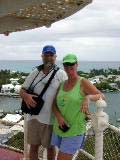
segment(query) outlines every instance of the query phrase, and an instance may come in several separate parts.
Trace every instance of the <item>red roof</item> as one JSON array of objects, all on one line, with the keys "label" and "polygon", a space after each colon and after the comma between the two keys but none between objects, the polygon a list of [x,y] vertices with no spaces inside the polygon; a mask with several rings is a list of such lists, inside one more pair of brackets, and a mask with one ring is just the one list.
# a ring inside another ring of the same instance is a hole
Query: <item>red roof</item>
[{"label": "red roof", "polygon": [[22,160],[23,156],[23,154],[18,152],[14,151],[4,148],[0,148],[0,160]]}]

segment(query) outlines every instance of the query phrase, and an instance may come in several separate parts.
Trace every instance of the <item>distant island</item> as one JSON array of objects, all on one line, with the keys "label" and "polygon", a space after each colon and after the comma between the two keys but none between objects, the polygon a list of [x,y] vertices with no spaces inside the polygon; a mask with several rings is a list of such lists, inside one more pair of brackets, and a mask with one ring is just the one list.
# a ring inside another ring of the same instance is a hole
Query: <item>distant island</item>
[{"label": "distant island", "polygon": [[[93,84],[100,90],[105,92],[120,91],[120,66],[118,69],[114,69],[110,68],[106,69],[91,69],[89,73],[81,71],[78,71],[78,74],[82,77],[84,77],[90,80],[92,84]],[[29,73],[26,73],[17,71],[4,70],[0,70],[0,95],[14,95],[16,98],[18,94],[19,96],[19,91],[21,87],[21,86],[25,80]]]},{"label": "distant island", "polygon": [[120,91],[120,66],[118,69],[114,69],[110,68],[106,69],[93,69],[89,71],[91,72],[87,73],[80,71],[78,71],[78,74],[81,76],[86,78],[90,80],[92,84],[94,84],[99,90],[108,92],[111,91]]}]

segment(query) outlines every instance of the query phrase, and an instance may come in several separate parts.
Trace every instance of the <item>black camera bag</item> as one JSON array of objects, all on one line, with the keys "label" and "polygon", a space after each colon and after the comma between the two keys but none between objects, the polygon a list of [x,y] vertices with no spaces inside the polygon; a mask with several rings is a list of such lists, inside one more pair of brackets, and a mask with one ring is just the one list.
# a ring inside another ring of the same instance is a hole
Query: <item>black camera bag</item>
[{"label": "black camera bag", "polygon": [[43,95],[49,86],[50,83],[54,77],[54,76],[59,69],[58,67],[56,68],[54,68],[54,70],[51,76],[41,92],[40,95],[37,95],[34,93],[33,92],[30,88],[30,86],[28,90],[25,91],[29,94],[36,95],[36,97],[33,96],[32,98],[36,101],[37,104],[34,108],[30,106],[28,107],[24,100],[22,100],[21,109],[23,114],[24,113],[34,115],[38,115],[40,112],[44,104],[44,101],[42,97],[43,97]]}]

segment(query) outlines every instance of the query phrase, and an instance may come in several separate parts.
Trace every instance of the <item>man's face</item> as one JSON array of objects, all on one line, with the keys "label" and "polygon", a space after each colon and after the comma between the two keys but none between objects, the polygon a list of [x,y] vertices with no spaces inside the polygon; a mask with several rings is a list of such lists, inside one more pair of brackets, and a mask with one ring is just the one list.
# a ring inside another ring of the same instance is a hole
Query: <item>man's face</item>
[{"label": "man's face", "polygon": [[52,65],[55,64],[56,56],[57,55],[49,52],[45,54],[42,54],[42,58],[43,62],[45,65],[50,64]]}]

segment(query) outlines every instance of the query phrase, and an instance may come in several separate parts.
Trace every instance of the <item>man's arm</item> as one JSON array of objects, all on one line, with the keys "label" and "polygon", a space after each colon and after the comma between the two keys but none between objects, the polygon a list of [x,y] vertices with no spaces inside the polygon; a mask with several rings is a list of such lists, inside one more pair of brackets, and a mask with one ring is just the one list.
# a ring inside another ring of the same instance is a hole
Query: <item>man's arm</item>
[{"label": "man's arm", "polygon": [[34,78],[38,75],[39,71],[36,69],[32,71],[27,77],[24,82],[20,91],[20,95],[21,97],[25,102],[29,109],[29,106],[35,107],[36,103],[32,98],[32,97],[36,95],[28,94],[26,90],[28,90],[32,82],[33,80],[34,82]]}]

